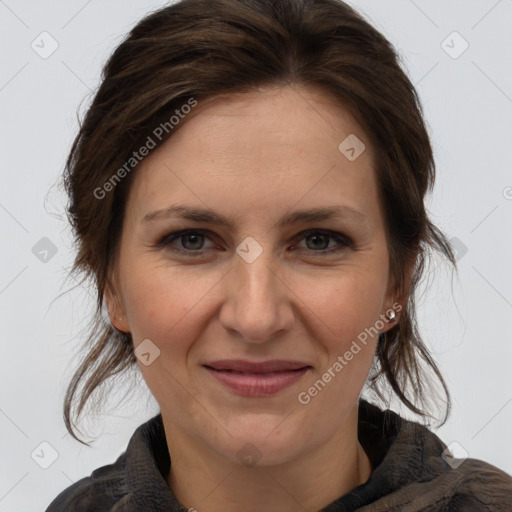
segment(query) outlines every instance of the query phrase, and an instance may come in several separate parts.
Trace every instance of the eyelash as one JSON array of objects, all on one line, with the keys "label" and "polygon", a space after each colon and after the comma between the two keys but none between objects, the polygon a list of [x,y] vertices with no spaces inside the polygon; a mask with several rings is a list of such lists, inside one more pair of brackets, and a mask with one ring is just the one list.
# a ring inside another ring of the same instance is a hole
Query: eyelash
[{"label": "eyelash", "polygon": [[[192,230],[185,230],[173,232],[165,235],[154,245],[158,248],[170,248],[173,252],[177,252],[186,255],[186,256],[197,257],[204,255],[204,251],[190,251],[185,249],[181,249],[171,246],[172,242],[181,238],[184,236],[193,234],[196,235],[202,235],[209,238],[207,235],[208,231],[200,229],[196,229]],[[343,248],[315,251],[311,250],[311,252],[316,253],[320,256],[324,257],[334,253],[338,253],[354,246],[352,240],[335,232],[317,229],[312,229],[300,233],[301,238],[300,238],[299,242],[311,235],[318,234],[334,239],[343,246]]]}]

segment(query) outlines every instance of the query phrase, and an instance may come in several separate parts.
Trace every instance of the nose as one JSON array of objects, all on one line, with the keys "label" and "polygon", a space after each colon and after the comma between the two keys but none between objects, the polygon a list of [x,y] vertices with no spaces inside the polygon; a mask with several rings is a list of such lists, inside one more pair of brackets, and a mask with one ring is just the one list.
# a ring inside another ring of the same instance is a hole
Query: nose
[{"label": "nose", "polygon": [[240,338],[249,343],[262,343],[272,340],[292,327],[294,320],[292,301],[293,293],[287,285],[279,268],[279,262],[274,261],[270,250],[264,250],[254,261],[250,262],[236,254],[233,268],[226,277],[226,293],[220,314],[220,321],[226,330],[237,333]]}]

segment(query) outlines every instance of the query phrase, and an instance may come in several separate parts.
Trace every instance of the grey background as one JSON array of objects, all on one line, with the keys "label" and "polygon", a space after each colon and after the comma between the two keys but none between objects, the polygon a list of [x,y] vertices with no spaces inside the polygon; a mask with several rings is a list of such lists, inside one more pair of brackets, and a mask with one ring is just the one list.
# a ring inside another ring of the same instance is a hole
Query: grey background
[{"label": "grey background", "polygon": [[[99,82],[101,65],[127,32],[147,11],[165,5],[162,1],[74,0],[43,2],[23,0],[0,0],[0,116],[0,225],[2,241],[0,276],[1,353],[0,362],[0,511],[42,510],[66,487],[100,466],[114,462],[124,449],[135,428],[158,412],[158,406],[141,381],[139,391],[119,405],[124,390],[113,391],[105,414],[94,423],[83,423],[99,437],[91,450],[76,442],[66,433],[61,415],[65,387],[78,363],[77,350],[92,307],[91,291],[77,286],[67,274],[73,259],[71,234],[63,214],[66,199],[56,184],[77,127],[76,110],[83,112]],[[435,432],[448,444],[456,441],[474,458],[482,459],[512,473],[512,452],[509,438],[512,419],[512,350],[509,321],[512,313],[512,178],[510,152],[512,129],[512,0],[359,0],[351,2],[399,49],[405,68],[420,94],[435,151],[437,166],[437,186],[427,205],[435,223],[457,242],[460,278],[452,280],[445,266],[436,267],[420,299],[420,327],[444,374],[455,402],[449,423]],[[32,42],[51,49],[51,40],[40,35],[45,30],[59,44],[55,52],[44,60],[31,46]],[[54,253],[40,253],[43,237],[50,239]],[[52,462],[52,447],[58,457]],[[466,40],[468,49],[460,54]]]}]

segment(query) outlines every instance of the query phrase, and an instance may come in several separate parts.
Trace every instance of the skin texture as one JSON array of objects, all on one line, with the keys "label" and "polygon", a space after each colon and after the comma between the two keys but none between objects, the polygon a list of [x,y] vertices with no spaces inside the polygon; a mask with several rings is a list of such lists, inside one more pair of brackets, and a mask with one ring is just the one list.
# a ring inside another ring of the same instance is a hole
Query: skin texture
[{"label": "skin texture", "polygon": [[[161,354],[149,365],[137,363],[148,386],[160,406],[172,463],[168,481],[179,502],[200,512],[235,511],[316,511],[370,478],[371,465],[357,438],[357,402],[374,358],[378,336],[371,337],[353,359],[305,406],[297,400],[298,393],[308,390],[365,329],[375,325],[400,297],[393,295],[382,211],[378,198],[371,144],[361,127],[338,102],[315,89],[287,85],[200,102],[171,138],[141,162],[130,191],[112,290],[105,295],[111,321],[120,330],[132,333],[135,347],[147,338],[159,348]],[[225,388],[201,366],[205,361],[223,359],[293,359],[313,366],[297,383],[269,397],[242,397]],[[145,214],[177,204],[213,209],[233,222],[232,228],[170,217],[143,223]],[[367,220],[332,219],[279,227],[277,221],[292,211],[333,205],[352,207],[365,215]],[[350,134],[355,134],[367,147],[355,161],[349,161],[337,147]],[[250,264],[235,251],[247,236],[254,238],[264,251]],[[187,229],[205,229],[205,236],[179,238],[160,248],[156,243],[167,234]],[[340,245],[335,238],[300,235],[308,229],[329,230],[353,239],[353,247]],[[256,466],[245,465],[239,454],[249,449],[259,457]],[[203,252],[201,256],[187,256],[171,249]],[[398,317],[386,323],[380,332],[390,329]],[[341,248],[341,252],[328,254],[330,248]]]}]

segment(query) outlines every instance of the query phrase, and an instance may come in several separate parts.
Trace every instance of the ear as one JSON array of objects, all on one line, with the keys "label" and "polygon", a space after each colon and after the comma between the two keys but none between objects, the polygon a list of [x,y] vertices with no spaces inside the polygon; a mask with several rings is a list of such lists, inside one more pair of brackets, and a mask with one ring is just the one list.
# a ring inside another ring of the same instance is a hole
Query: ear
[{"label": "ear", "polygon": [[414,260],[406,267],[403,290],[401,294],[397,295],[397,292],[394,288],[394,283],[390,281],[386,298],[384,315],[392,314],[391,311],[395,314],[394,318],[386,321],[386,326],[381,332],[386,332],[397,324],[399,319],[399,316],[404,309],[409,297],[411,287],[415,269],[416,261]]},{"label": "ear", "polygon": [[112,286],[108,283],[106,284],[104,294],[104,301],[110,321],[117,330],[124,332],[130,332],[130,329],[125,309]]}]

